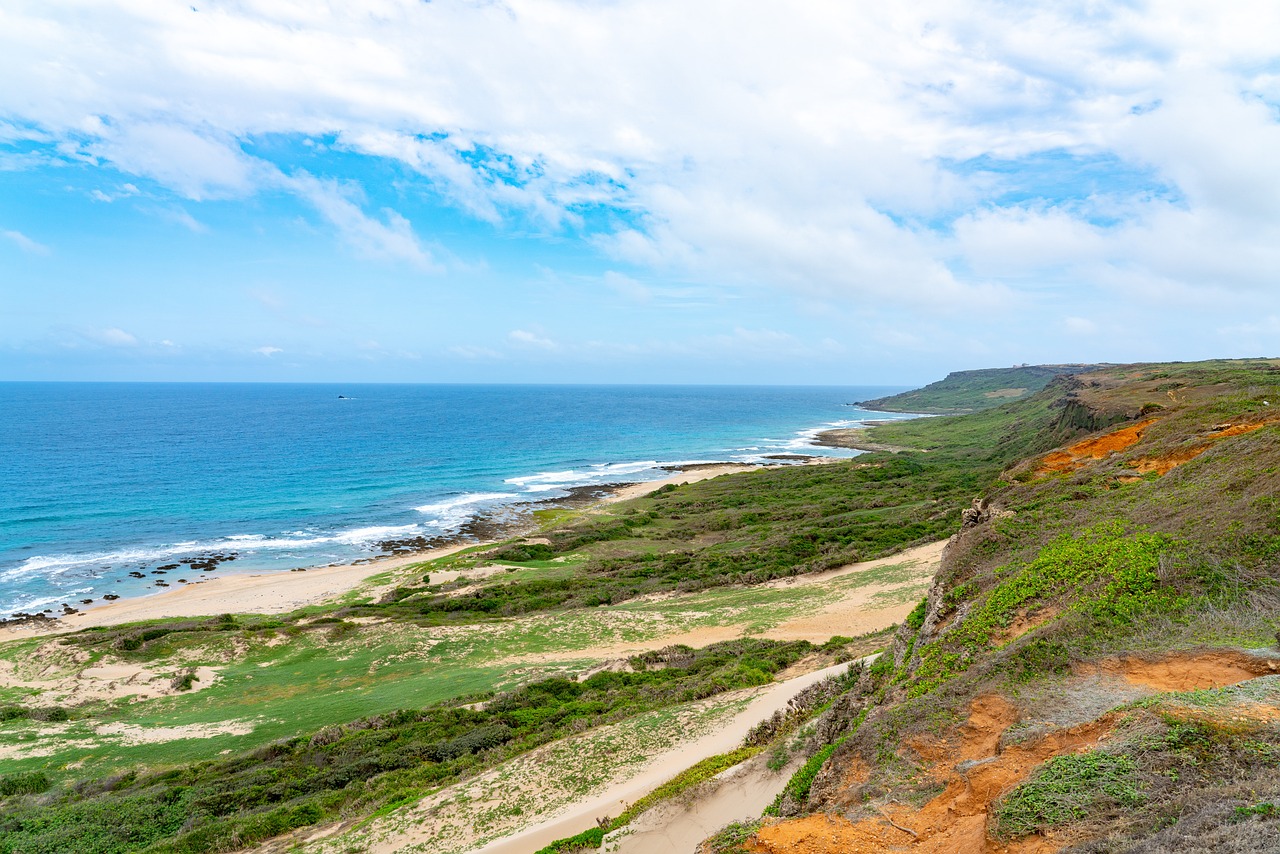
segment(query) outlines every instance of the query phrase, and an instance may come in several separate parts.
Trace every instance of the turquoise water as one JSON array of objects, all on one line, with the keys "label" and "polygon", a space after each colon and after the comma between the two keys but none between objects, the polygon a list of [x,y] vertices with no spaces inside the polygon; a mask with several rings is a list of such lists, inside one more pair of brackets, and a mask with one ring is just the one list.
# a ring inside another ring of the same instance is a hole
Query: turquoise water
[{"label": "turquoise water", "polygon": [[108,594],[127,596],[156,591],[155,582],[245,570],[282,569],[342,562],[383,554],[386,541],[455,536],[478,514],[493,514],[506,505],[561,496],[572,486],[661,479],[664,465],[717,461],[758,462],[773,454],[849,455],[808,444],[815,431],[871,417],[849,403],[898,390],[881,387],[525,386],[34,383],[0,384],[0,613],[50,608]]}]

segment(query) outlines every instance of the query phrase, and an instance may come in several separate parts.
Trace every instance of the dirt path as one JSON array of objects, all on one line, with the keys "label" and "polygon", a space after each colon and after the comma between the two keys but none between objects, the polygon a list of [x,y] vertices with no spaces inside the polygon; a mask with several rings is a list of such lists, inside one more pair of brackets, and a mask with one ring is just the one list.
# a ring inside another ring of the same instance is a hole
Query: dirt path
[{"label": "dirt path", "polygon": [[[687,768],[706,758],[735,749],[754,725],[785,706],[790,699],[805,688],[848,667],[846,662],[767,687],[747,707],[719,730],[688,743],[677,745],[651,759],[639,773],[625,780],[616,781],[606,789],[582,801],[567,811],[476,850],[476,854],[529,854],[557,839],[573,835],[595,826],[595,819],[607,815],[616,816],[629,804]],[[393,846],[385,851],[398,850]]]},{"label": "dirt path", "polygon": [[616,836],[607,839],[603,850],[612,854],[683,854],[694,851],[703,840],[732,822],[753,820],[774,800],[800,765],[797,761],[777,771],[769,771],[767,754],[761,754],[746,762],[729,769],[702,786],[691,803],[666,803],[646,812]]}]

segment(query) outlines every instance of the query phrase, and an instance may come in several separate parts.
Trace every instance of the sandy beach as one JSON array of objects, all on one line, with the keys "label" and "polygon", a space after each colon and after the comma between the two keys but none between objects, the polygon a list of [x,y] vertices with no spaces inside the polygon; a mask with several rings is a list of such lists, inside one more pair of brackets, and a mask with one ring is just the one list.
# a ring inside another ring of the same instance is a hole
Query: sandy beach
[{"label": "sandy beach", "polygon": [[[148,596],[134,597],[84,608],[78,613],[62,616],[48,625],[29,624],[0,630],[0,641],[162,618],[207,616],[228,613],[276,614],[332,600],[360,586],[373,576],[411,564],[442,557],[477,544],[463,543],[427,551],[381,558],[361,563],[259,573],[232,574],[197,582]],[[757,467],[743,464],[726,464],[692,468],[659,480],[623,486],[598,504],[604,505],[643,496],[669,484],[686,484]]]}]

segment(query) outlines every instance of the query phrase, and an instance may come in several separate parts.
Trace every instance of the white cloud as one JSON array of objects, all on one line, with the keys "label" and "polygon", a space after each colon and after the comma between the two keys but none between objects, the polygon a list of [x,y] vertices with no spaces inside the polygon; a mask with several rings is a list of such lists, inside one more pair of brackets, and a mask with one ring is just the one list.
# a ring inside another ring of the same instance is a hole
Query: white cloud
[{"label": "white cloud", "polygon": [[358,189],[335,182],[317,179],[303,172],[286,180],[286,186],[295,191],[335,228],[346,243],[366,257],[406,261],[424,271],[438,272],[440,268],[414,232],[408,220],[393,210],[384,208],[382,221],[366,214],[354,198],[358,196]]},{"label": "white cloud", "polygon": [[448,348],[448,353],[459,358],[471,361],[478,361],[497,360],[503,358],[500,353],[490,348],[471,345],[456,345]]},{"label": "white cloud", "polygon": [[268,358],[276,354],[284,352],[282,348],[271,346],[263,346],[254,349],[252,352]]},{"label": "white cloud", "polygon": [[1062,325],[1067,332],[1074,335],[1095,335],[1098,331],[1098,326],[1094,321],[1084,318],[1073,316],[1068,316],[1063,318]]},{"label": "white cloud", "polygon": [[104,128],[101,136],[83,148],[85,154],[108,162],[127,173],[154,179],[193,200],[243,196],[252,192],[257,184],[254,173],[266,169],[261,162],[244,154],[235,138],[225,131],[201,133],[194,129],[174,124],[131,122],[116,128]]},{"label": "white cloud", "polygon": [[48,255],[51,251],[49,247],[34,240],[19,231],[13,230],[0,230],[0,237],[3,237],[13,243],[24,251],[32,254],[43,255]]},{"label": "white cloud", "polygon": [[[904,305],[919,311],[989,310],[1046,289],[1089,285],[1133,296],[1158,283],[1192,300],[1226,292],[1261,293],[1280,278],[1280,74],[1280,5],[1263,1],[1228,4],[1162,0],[1139,4],[1011,4],[994,0],[889,4],[763,2],[687,4],[677,0],[441,2],[378,0],[373,4],[239,4],[195,11],[182,4],[13,5],[0,14],[0,135],[61,144],[62,156],[100,162],[159,182],[192,201],[284,188],[306,200],[359,253],[432,269],[437,265],[404,216],[389,210],[371,216],[353,186],[298,173],[255,152],[271,134],[320,138],[342,150],[395,161],[424,178],[431,194],[490,224],[551,230],[581,227],[584,207],[605,206],[622,214],[597,240],[614,257],[694,281],[780,287],[817,299]],[[974,158],[1018,158],[1045,153],[1094,159],[1140,179],[1099,177],[1100,193],[1055,197],[1063,181],[1077,189],[1089,179],[1055,176],[1005,197],[1001,174],[954,167]]]},{"label": "white cloud", "polygon": [[553,340],[537,333],[521,329],[511,330],[507,339],[513,344],[521,347],[552,351],[560,349],[560,345]]},{"label": "white cloud", "polygon": [[210,232],[208,226],[198,220],[183,208],[174,206],[148,209],[149,212],[162,219],[181,226],[194,233],[203,234]]},{"label": "white cloud", "polygon": [[96,188],[89,192],[89,197],[96,201],[106,203],[111,203],[119,199],[126,198],[137,195],[141,192],[133,183],[124,183],[116,189],[109,193],[100,188]]},{"label": "white cloud", "polygon": [[120,348],[128,348],[137,347],[139,342],[136,336],[122,329],[114,327],[90,330],[84,333],[84,337],[93,342],[104,346]]},{"label": "white cloud", "polygon": [[639,281],[629,276],[612,271],[606,271],[603,276],[603,283],[611,290],[628,300],[637,303],[649,303],[653,297],[653,293],[651,289]]}]

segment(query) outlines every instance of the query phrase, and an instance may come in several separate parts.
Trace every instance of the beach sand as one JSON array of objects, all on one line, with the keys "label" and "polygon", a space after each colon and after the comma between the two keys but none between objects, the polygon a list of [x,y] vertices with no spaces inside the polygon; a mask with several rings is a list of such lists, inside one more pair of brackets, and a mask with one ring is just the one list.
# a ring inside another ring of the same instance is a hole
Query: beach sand
[{"label": "beach sand", "polygon": [[[85,608],[77,613],[60,617],[47,625],[28,624],[0,630],[0,641],[61,633],[159,618],[211,616],[226,613],[276,614],[333,600],[360,586],[373,576],[411,564],[441,557],[478,544],[464,543],[428,551],[381,558],[362,563],[312,568],[301,571],[280,570],[262,573],[233,574],[194,583],[151,595],[126,599]],[[601,505],[643,496],[669,484],[685,484],[756,467],[748,465],[727,464],[692,468],[660,480],[624,486],[602,501]]]}]

